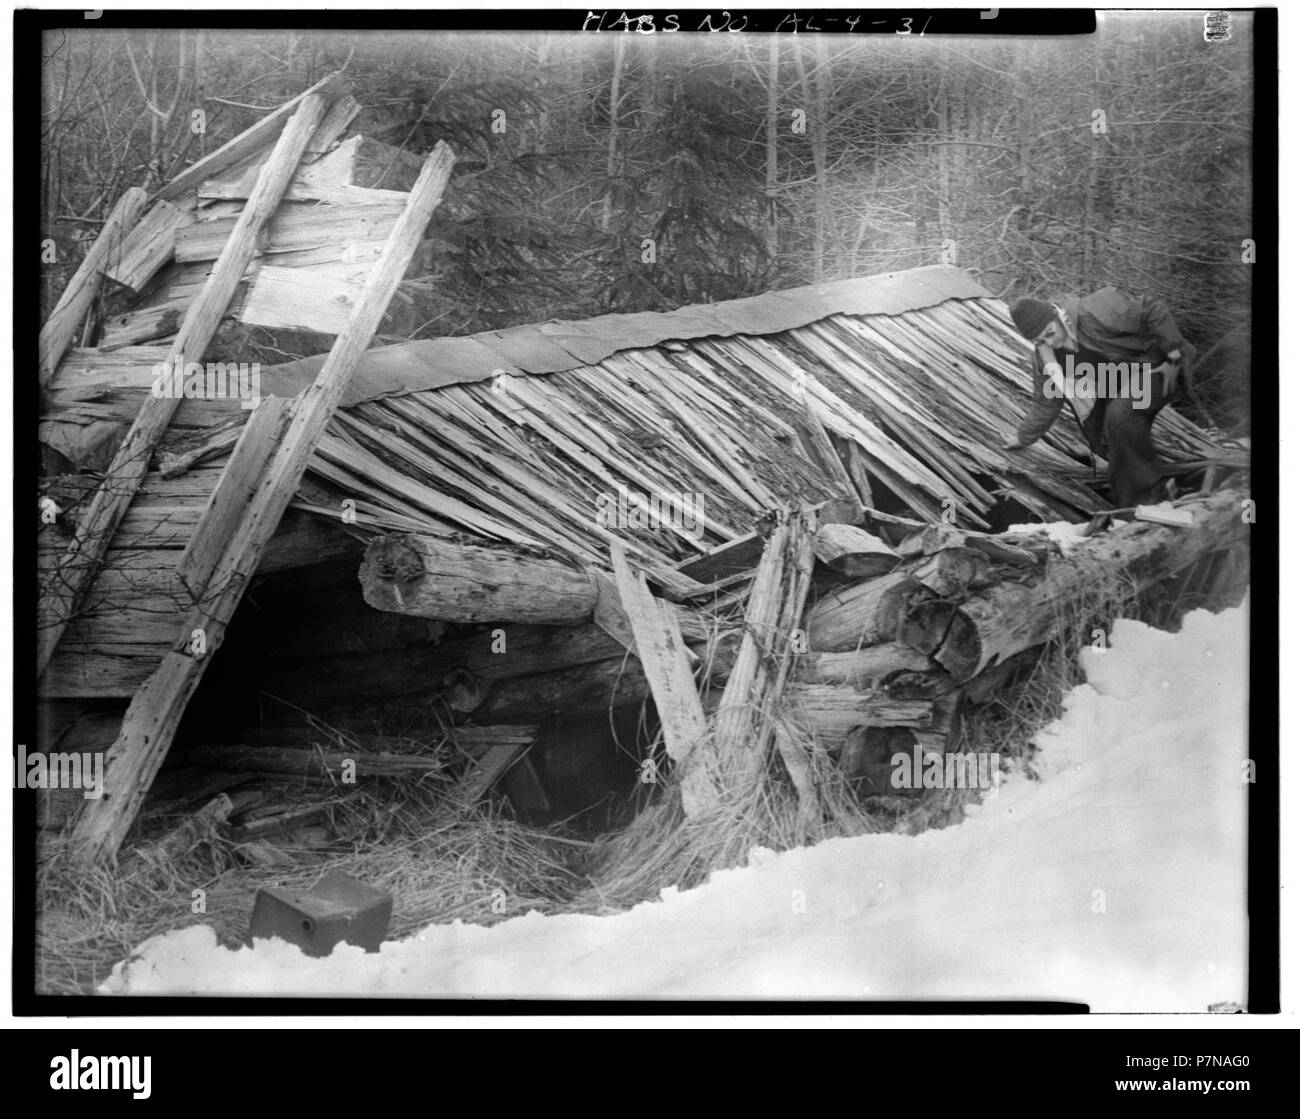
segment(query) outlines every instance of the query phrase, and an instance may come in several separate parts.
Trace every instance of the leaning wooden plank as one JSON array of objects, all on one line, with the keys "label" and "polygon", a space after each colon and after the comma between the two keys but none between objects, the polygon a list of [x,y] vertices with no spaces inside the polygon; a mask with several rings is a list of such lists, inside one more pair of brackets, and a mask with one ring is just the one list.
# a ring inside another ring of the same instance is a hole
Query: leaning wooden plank
[{"label": "leaning wooden plank", "polygon": [[160,199],[152,205],[145,216],[124,240],[119,258],[106,273],[110,279],[139,293],[148,281],[173,256],[176,231],[187,221],[193,220],[189,210]]},{"label": "leaning wooden plank", "polygon": [[757,532],[750,532],[716,546],[701,556],[693,557],[679,564],[678,569],[684,574],[696,580],[715,580],[732,575],[753,571],[763,552],[765,541]]},{"label": "leaning wooden plank", "polygon": [[[84,810],[72,835],[84,857],[98,861],[117,851],[172,741],[175,730],[213,652],[219,647],[235,610],[303,476],[312,455],[386,309],[450,177],[454,157],[447,145],[439,142],[411,193],[410,204],[395,226],[362,301],[325,360],[315,381],[301,394],[287,430],[270,461],[246,517],[215,570],[202,600],[185,621],[178,641],[127,710],[120,735],[109,752],[104,796]],[[310,134],[310,127],[295,145],[298,152]],[[312,114],[312,127],[320,119],[319,107]]]},{"label": "leaning wooden plank", "polygon": [[226,793],[221,793],[202,808],[165,835],[135,850],[134,855],[150,863],[165,865],[183,856],[225,824],[233,810],[233,802]]},{"label": "leaning wooden plank", "polygon": [[778,628],[783,606],[783,590],[787,566],[786,553],[791,533],[789,517],[781,521],[768,539],[754,579],[745,614],[745,633],[715,715],[713,747],[719,767],[729,785],[736,773],[743,777],[754,772],[761,761],[755,748],[756,700],[761,699],[769,661],[777,651]]},{"label": "leaning wooden plank", "polygon": [[366,603],[379,610],[456,622],[509,621],[575,626],[590,619],[597,602],[597,588],[589,574],[557,561],[530,557],[500,549],[452,542],[437,537],[403,534],[379,538],[370,544],[359,575]]},{"label": "leaning wooden plank", "polygon": [[291,413],[293,401],[287,398],[269,397],[262,400],[245,425],[234,450],[179,562],[177,572],[181,581],[196,598],[205,589],[218,561],[246,512]]},{"label": "leaning wooden plank", "polygon": [[[264,146],[268,146],[309,98],[315,97],[327,104],[349,91],[349,84],[341,73],[333,73],[276,109],[218,149],[193,164],[159,189],[154,197],[160,199],[177,199]],[[313,135],[324,118],[323,112],[312,125]],[[304,139],[304,152],[312,136]]]},{"label": "leaning wooden plank", "polygon": [[634,634],[637,654],[654,699],[664,736],[666,750],[681,775],[682,805],[686,817],[696,816],[717,801],[717,788],[702,762],[701,746],[709,730],[675,614],[669,613],[650,594],[644,575],[632,571],[625,549],[616,542],[611,547],[611,562],[623,609]]},{"label": "leaning wooden plank", "polygon": [[636,654],[636,641],[631,622],[622,603],[618,586],[615,580],[604,572],[593,568],[589,571],[596,587],[596,603],[592,617],[593,623],[631,653]]},{"label": "leaning wooden plank", "polygon": [[361,110],[361,105],[350,93],[337,98],[309,143],[307,151],[311,153],[323,153],[330,149]]},{"label": "leaning wooden plank", "polygon": [[453,799],[472,805],[484,796],[492,787],[529,748],[529,743],[507,743],[496,744],[484,754],[472,761],[452,794]]},{"label": "leaning wooden plank", "polygon": [[765,756],[767,741],[773,741],[799,793],[800,817],[811,827],[809,815],[815,809],[815,798],[811,799],[811,772],[801,745],[780,726],[780,714],[785,704],[786,687],[795,669],[795,634],[801,627],[815,567],[814,543],[817,526],[817,514],[804,512],[793,519],[787,566],[787,587],[778,624],[779,643],[776,660],[762,698],[762,720],[759,727],[758,757]]},{"label": "leaning wooden plank", "polygon": [[858,496],[863,505],[869,507],[875,504],[873,493],[873,488],[867,460],[857,442],[848,441],[848,460],[846,465]]},{"label": "leaning wooden plank", "polygon": [[47,385],[93,302],[101,281],[101,273],[113,264],[125,237],[136,223],[148,197],[143,189],[133,187],[125,191],[110,214],[95,242],[65,288],[53,311],[41,329],[38,352],[38,369],[39,385],[43,388]]},{"label": "leaning wooden plank", "polygon": [[173,300],[153,307],[136,309],[107,319],[99,342],[99,351],[107,352],[177,335],[189,305],[190,299]]},{"label": "leaning wooden plank", "polygon": [[[623,606],[617,584],[611,576],[595,568],[589,568],[588,572],[594,581],[597,589],[596,605],[592,615],[594,625],[630,652],[636,653],[635,636]],[[712,626],[694,612],[673,612],[684,640],[693,643],[707,643],[715,634]],[[693,670],[700,664],[700,657],[689,644],[684,650]]]},{"label": "leaning wooden plank", "polygon": [[798,841],[802,844],[812,832],[820,816],[815,776],[811,761],[802,743],[795,738],[784,724],[778,723],[773,726],[773,737],[779,754],[796,790],[798,807],[795,824],[798,831]]},{"label": "leaning wooden plank", "polygon": [[[69,553],[66,576],[41,599],[37,674],[43,671],[147,470],[153,451],[181,402],[175,395],[150,395],[119,448],[104,482],[81,521]],[[200,297],[192,304],[164,362],[169,368],[201,360],[243,275],[256,250],[259,233],[271,217],[311,135],[325,110],[325,102],[318,96],[306,96],[281,135],[254,191]]]},{"label": "leaning wooden plank", "polygon": [[506,795],[517,810],[528,813],[542,813],[550,811],[551,807],[550,801],[536,771],[526,754],[505,772],[503,779],[503,787]]},{"label": "leaning wooden plank", "polygon": [[816,408],[811,400],[806,400],[804,417],[808,439],[818,462],[828,477],[838,482],[844,495],[857,498],[858,491],[849,473],[818,416]]}]

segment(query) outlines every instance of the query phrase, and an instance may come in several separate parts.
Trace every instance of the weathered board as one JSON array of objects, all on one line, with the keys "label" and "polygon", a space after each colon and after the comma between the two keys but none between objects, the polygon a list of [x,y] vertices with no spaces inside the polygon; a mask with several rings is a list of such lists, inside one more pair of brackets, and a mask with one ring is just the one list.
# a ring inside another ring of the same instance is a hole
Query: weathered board
[{"label": "weathered board", "polygon": [[[261,243],[262,253],[270,254],[335,247],[352,243],[383,242],[391,231],[403,209],[402,201],[392,200],[375,203],[350,205],[284,202],[267,224]],[[180,262],[215,260],[227,243],[238,219],[228,217],[206,222],[197,222],[177,231],[175,242],[175,257]]]},{"label": "weathered board", "polygon": [[365,289],[364,280],[352,280],[321,274],[314,270],[263,266],[257,270],[236,316],[243,322],[275,328],[312,331],[336,336],[342,330]]}]

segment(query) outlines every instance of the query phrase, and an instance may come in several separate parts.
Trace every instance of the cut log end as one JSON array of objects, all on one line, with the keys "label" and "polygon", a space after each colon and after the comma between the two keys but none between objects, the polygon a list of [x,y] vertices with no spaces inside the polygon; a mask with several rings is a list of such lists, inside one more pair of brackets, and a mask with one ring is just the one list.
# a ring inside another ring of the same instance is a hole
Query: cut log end
[{"label": "cut log end", "polygon": [[894,640],[904,616],[908,598],[918,585],[906,572],[894,572],[837,591],[820,602],[809,611],[807,623],[809,644],[814,651],[840,652]]},{"label": "cut log end", "polygon": [[935,599],[925,599],[911,605],[902,621],[898,631],[898,638],[901,643],[925,655],[934,655],[945,640],[956,608],[951,602]]},{"label": "cut log end", "polygon": [[382,583],[405,584],[414,583],[426,574],[424,562],[419,552],[403,537],[387,537],[377,541],[369,548],[363,570],[363,580],[368,577]]},{"label": "cut log end", "polygon": [[958,610],[954,615],[942,642],[932,655],[958,681],[969,681],[984,665],[986,657],[984,645],[977,625],[967,613]]}]

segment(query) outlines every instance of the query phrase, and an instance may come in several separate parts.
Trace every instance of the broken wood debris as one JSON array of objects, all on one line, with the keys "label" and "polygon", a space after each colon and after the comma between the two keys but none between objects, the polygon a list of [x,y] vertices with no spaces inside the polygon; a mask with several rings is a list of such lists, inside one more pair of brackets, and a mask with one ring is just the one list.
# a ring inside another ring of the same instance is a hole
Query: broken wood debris
[{"label": "broken wood debris", "polygon": [[129,188],[119,199],[103,225],[95,242],[64,289],[55,307],[40,331],[38,357],[38,377],[41,388],[46,387],[81,326],[99,290],[102,272],[109,268],[138,219],[146,200],[145,192],[139,188]]},{"label": "broken wood debris", "polygon": [[[63,579],[47,589],[41,604],[43,617],[38,640],[38,673],[43,672],[111,542],[113,536],[146,473],[154,449],[181,402],[174,394],[148,395],[106,474],[106,479],[83,518],[63,569]],[[325,112],[326,102],[318,96],[307,95],[290,119],[260,175],[253,194],[237,222],[202,293],[189,308],[182,325],[163,362],[173,369],[201,359],[214,334],[244,270],[256,251],[260,231],[270,219],[317,123]]]},{"label": "broken wood debris", "polygon": [[703,744],[709,729],[696,687],[676,613],[670,604],[656,601],[651,595],[645,577],[630,567],[625,548],[616,543],[610,552],[616,587],[649,687],[659,713],[667,753],[676,765],[680,777],[683,810],[688,817],[699,814],[715,802],[718,791],[707,768],[701,764]]},{"label": "broken wood debris", "polygon": [[157,863],[173,862],[191,850],[201,841],[212,836],[229,819],[233,806],[230,796],[222,792],[202,808],[159,839],[137,847],[133,854],[147,861]]},{"label": "broken wood debris", "polygon": [[[73,837],[91,861],[116,852],[169,746],[179,720],[205,668],[209,649],[215,651],[254,570],[300,483],[308,461],[335,410],[432,213],[440,201],[455,158],[442,143],[431,154],[347,328],[341,333],[312,386],[299,398],[287,428],[249,502],[247,515],[238,525],[214,570],[202,601],[184,622],[178,642],[128,708],[120,735],[109,753],[105,797],[81,813]],[[274,197],[279,197],[308,137],[294,118],[263,173],[275,168],[281,145],[294,161],[274,177]],[[302,125],[314,128],[323,111],[318,99],[304,101]],[[195,634],[202,635],[203,648],[194,647]]]}]

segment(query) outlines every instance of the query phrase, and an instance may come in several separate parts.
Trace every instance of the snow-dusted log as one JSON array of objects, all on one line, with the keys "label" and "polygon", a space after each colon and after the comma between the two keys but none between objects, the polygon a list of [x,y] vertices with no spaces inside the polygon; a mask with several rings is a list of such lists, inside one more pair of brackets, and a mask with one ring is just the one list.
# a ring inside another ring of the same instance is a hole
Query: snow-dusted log
[{"label": "snow-dusted log", "polygon": [[900,639],[931,655],[959,681],[968,680],[990,665],[1048,640],[1060,630],[1062,618],[1098,594],[1098,574],[1111,573],[1127,579],[1138,589],[1148,587],[1246,536],[1250,530],[1244,518],[1245,496],[1239,492],[1223,491],[1181,507],[1191,515],[1192,523],[1181,528],[1136,522],[1090,539],[1045,566],[1042,580],[1031,585],[1007,581],[969,598],[953,610],[940,644],[932,650],[926,647],[935,633],[934,604],[915,605],[901,629]]}]

